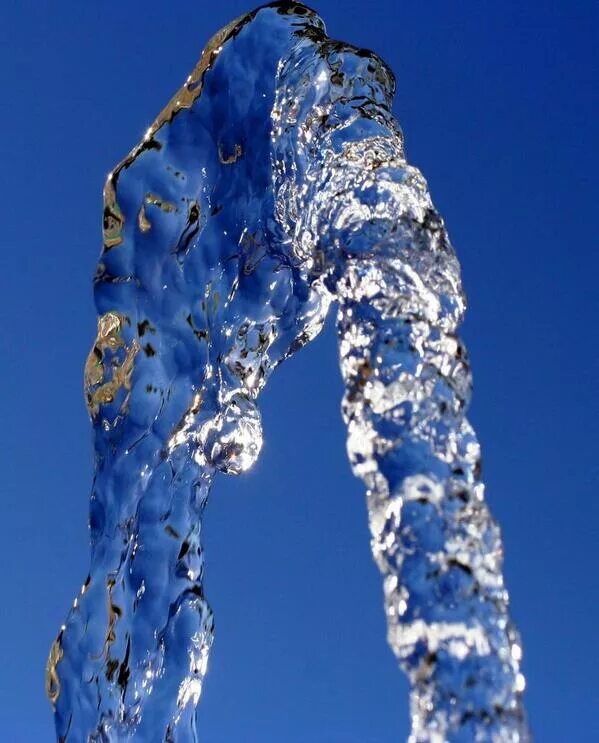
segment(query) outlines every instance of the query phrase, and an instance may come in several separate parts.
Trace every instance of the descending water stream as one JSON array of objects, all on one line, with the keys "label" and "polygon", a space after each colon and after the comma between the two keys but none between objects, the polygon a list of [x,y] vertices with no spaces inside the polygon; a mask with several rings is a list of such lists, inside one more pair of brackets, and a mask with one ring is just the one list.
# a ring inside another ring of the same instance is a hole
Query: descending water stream
[{"label": "descending water stream", "polygon": [[471,385],[467,354],[456,332],[465,308],[457,260],[421,173],[405,161],[401,131],[391,112],[394,79],[388,68],[374,54],[327,38],[321,18],[304,6],[280,1],[236,20],[211,40],[193,72],[137,146],[109,175],[104,192],[104,245],[94,282],[99,330],[85,367],[85,392],[93,426],[96,457],[90,509],[91,570],[49,654],[47,681],[59,741],[197,741],[195,716],[213,638],[212,613],[203,592],[202,515],[215,473],[241,474],[257,460],[262,442],[258,396],[273,369],[319,333],[331,302],[337,302],[340,359],[345,388],[343,408],[352,471],[365,482],[374,557],[383,575],[389,642],[411,684],[412,741],[527,741],[528,737],[521,701],[520,643],[508,616],[508,599],[501,573],[500,533],[485,504],[478,441],[465,416]]}]

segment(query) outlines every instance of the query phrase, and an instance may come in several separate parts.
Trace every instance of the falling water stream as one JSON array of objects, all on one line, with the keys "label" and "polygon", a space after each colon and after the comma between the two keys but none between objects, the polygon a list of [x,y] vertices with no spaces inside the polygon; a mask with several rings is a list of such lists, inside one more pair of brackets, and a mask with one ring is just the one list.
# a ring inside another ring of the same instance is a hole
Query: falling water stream
[{"label": "falling water stream", "polygon": [[239,474],[254,464],[263,444],[258,396],[276,366],[319,334],[331,303],[336,303],[341,370],[345,386],[342,409],[348,432],[348,452],[353,472],[365,482],[374,559],[382,572],[389,643],[411,684],[411,741],[490,741],[520,743],[530,740],[522,707],[521,643],[509,618],[499,530],[485,503],[477,438],[465,415],[472,390],[468,356],[456,331],[466,310],[458,263],[421,173],[405,161],[401,130],[391,111],[394,77],[377,55],[328,38],[320,17],[302,5],[280,1],[241,17],[213,37],[187,81],[153,123],[140,144],[109,174],[104,193],[104,243],[94,282],[99,329],[85,368],[85,394],[94,432],[95,468],[90,507],[91,561],[89,573],[50,652],[46,682],[60,742],[197,741],[196,714],[213,639],[213,617],[203,589],[202,516],[215,473]]}]

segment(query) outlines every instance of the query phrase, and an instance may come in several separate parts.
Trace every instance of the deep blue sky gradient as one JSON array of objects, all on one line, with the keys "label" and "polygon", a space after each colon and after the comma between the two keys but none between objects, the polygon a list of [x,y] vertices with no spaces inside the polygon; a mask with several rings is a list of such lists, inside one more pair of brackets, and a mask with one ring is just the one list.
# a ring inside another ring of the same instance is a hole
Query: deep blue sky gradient
[{"label": "deep blue sky gradient", "polygon": [[[583,0],[380,2],[322,0],[315,4],[333,36],[376,50],[397,73],[396,111],[406,133],[408,158],[423,170],[461,259],[470,306],[464,330],[474,369],[475,395],[470,414],[483,446],[488,501],[503,527],[513,614],[523,633],[528,707],[537,742],[584,743],[599,740],[597,541],[599,530],[598,278],[597,181],[597,5]],[[211,33],[249,8],[245,0],[209,2],[3,0],[0,10],[0,195],[2,226],[0,233],[1,485],[0,741],[30,743],[53,740],[52,720],[42,687],[47,650],[88,570],[87,508],[92,472],[91,436],[82,394],[82,368],[96,329],[90,284],[100,248],[101,190],[106,173],[129,150],[190,71]],[[331,323],[320,338],[277,372],[262,397],[266,442],[259,465],[242,479],[217,479],[206,517],[207,593],[216,614],[217,636],[199,718],[203,743],[389,743],[407,738],[407,686],[386,645],[381,580],[371,559],[362,484],[351,476],[345,454],[334,330]]]}]

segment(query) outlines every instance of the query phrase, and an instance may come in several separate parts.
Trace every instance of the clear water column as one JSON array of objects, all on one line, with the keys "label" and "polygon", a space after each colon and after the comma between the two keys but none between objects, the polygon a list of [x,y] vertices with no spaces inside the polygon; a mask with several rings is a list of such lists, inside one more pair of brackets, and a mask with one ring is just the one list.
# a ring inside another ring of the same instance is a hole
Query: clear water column
[{"label": "clear water column", "polygon": [[522,706],[521,647],[510,619],[501,569],[502,548],[498,529],[485,504],[477,439],[465,416],[472,386],[466,352],[456,332],[465,308],[457,260],[420,172],[405,161],[401,132],[390,110],[395,80],[375,54],[327,38],[321,18],[301,4],[278,2],[241,17],[213,37],[191,75],[149,129],[144,139],[109,175],[104,193],[104,245],[95,280],[98,332],[86,365],[85,384],[97,456],[90,512],[91,570],[50,652],[46,679],[60,741],[198,741],[195,717],[213,639],[213,617],[203,592],[204,555],[200,540],[202,515],[215,473],[239,474],[254,464],[263,441],[257,399],[273,369],[319,333],[332,300],[337,302],[341,369],[346,389],[343,404],[351,466],[366,485],[373,554],[383,575],[389,642],[411,683],[412,741],[488,741],[520,743],[529,739]]}]

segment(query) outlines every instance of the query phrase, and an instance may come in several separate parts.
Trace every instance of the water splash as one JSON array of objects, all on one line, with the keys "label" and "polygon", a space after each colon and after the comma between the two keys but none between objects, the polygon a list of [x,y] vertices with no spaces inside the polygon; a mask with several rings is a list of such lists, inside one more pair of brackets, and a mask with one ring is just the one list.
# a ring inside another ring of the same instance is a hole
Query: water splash
[{"label": "water splash", "polygon": [[86,397],[94,429],[96,465],[90,508],[91,570],[49,654],[47,684],[60,741],[197,741],[195,716],[213,637],[212,614],[203,592],[202,515],[216,470],[236,475],[250,468],[260,453],[262,434],[257,398],[273,369],[318,334],[332,300],[337,300],[341,367],[346,389],[343,406],[352,468],[366,485],[374,557],[383,574],[389,641],[411,683],[412,741],[527,741],[521,701],[520,644],[508,617],[499,532],[484,503],[478,442],[464,415],[471,394],[467,354],[456,333],[465,305],[456,258],[420,173],[405,161],[400,130],[391,112],[394,77],[376,55],[327,38],[321,18],[303,6],[280,1],[237,19],[212,39],[194,71],[130,155],[111,172],[104,193],[104,246],[94,284],[99,331],[85,368]]}]

